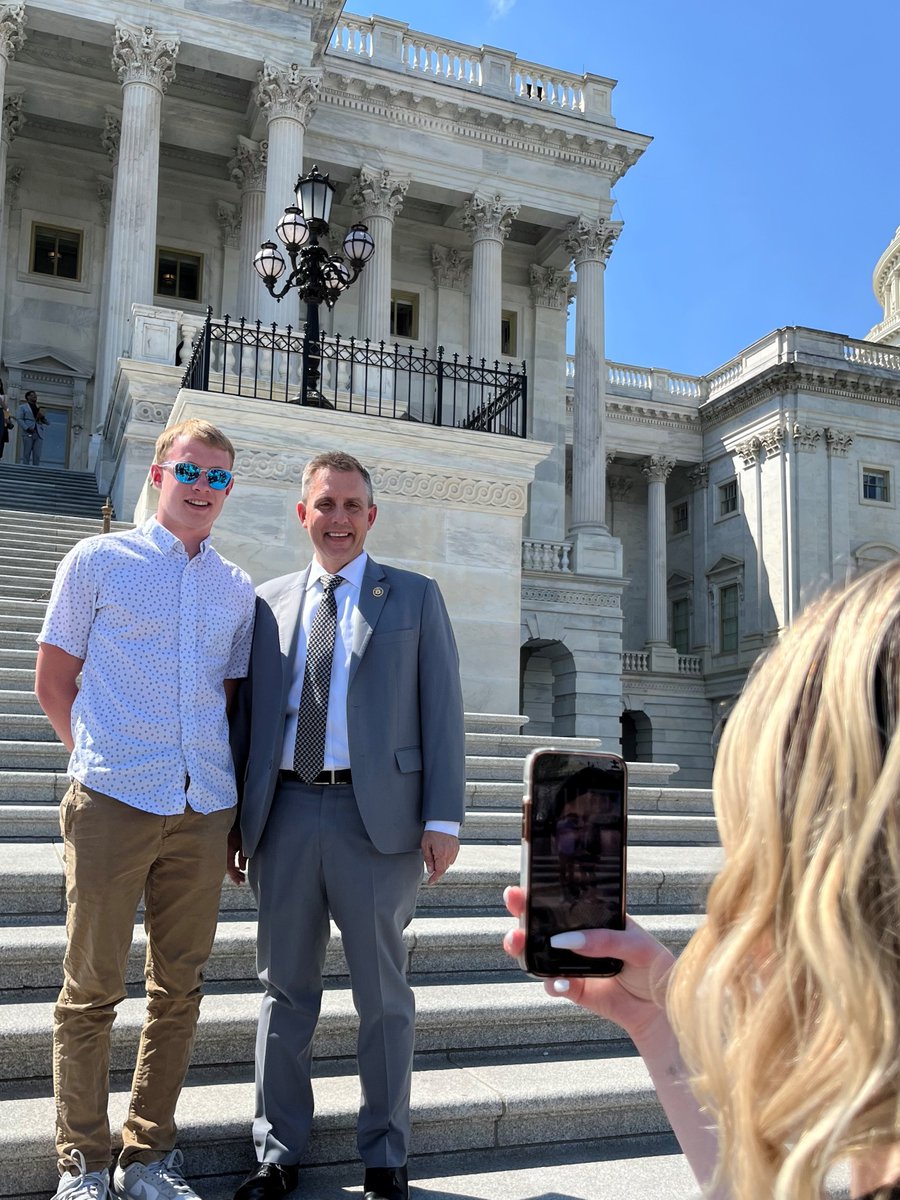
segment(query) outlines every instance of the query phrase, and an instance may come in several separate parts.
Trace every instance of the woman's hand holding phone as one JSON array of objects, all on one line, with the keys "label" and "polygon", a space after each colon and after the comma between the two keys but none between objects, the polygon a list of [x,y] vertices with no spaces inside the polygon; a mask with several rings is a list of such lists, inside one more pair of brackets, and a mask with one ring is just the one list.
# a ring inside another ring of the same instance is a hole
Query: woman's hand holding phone
[{"label": "woman's hand holding phone", "polygon": [[[589,958],[614,958],[623,961],[622,970],[616,975],[605,977],[586,976],[545,980],[544,986],[549,995],[562,996],[620,1025],[641,1049],[641,1044],[662,1024],[660,1032],[669,1031],[665,1010],[666,978],[675,960],[671,953],[635,921],[627,917],[625,930],[601,929],[556,934],[551,940],[552,944]],[[504,894],[505,905],[512,916],[520,918],[525,908],[525,892],[520,886],[510,886]],[[514,928],[504,936],[504,950],[513,957],[521,960],[526,936],[522,928]]]}]

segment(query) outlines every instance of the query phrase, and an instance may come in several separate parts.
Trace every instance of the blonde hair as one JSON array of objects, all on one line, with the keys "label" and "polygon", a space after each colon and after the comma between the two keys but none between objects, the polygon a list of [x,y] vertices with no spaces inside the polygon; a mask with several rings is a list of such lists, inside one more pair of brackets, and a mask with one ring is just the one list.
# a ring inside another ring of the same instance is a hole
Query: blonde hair
[{"label": "blonde hair", "polygon": [[220,430],[209,422],[198,418],[189,418],[176,425],[166,428],[156,441],[153,463],[159,464],[166,461],[174,443],[180,437],[198,440],[206,445],[222,450],[230,455],[232,466],[235,458],[235,448],[227,436]]},{"label": "blonde hair", "polygon": [[715,806],[726,862],[709,893],[707,918],[673,971],[668,997],[669,1011],[696,1094],[719,1126],[719,1181],[734,1197],[819,1200],[828,1168],[839,1158],[898,1143],[900,1120],[900,645],[900,561],[896,560],[821,599],[804,613],[751,677],[725,728],[714,778]]},{"label": "blonde hair", "polygon": [[305,503],[315,475],[322,470],[330,469],[346,473],[357,472],[362,478],[366,489],[368,505],[371,507],[374,503],[374,493],[371,475],[358,459],[344,451],[328,451],[321,453],[306,463],[301,479],[300,498]]}]

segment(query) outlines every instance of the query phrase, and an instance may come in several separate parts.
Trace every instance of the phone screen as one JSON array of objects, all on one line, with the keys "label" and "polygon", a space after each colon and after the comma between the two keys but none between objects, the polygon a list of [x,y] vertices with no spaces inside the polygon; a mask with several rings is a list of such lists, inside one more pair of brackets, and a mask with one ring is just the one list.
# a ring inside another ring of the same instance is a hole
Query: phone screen
[{"label": "phone screen", "polygon": [[524,828],[523,883],[527,893],[525,967],[534,975],[615,975],[622,967],[617,959],[593,959],[550,946],[550,936],[568,930],[599,928],[624,928],[625,910],[626,793],[627,781],[625,762],[617,755],[538,751],[529,760]]}]

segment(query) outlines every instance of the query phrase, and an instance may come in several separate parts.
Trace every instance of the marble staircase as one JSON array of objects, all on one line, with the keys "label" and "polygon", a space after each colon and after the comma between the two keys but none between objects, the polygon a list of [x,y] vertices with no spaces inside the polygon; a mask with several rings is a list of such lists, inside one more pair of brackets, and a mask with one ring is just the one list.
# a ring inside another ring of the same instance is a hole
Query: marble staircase
[{"label": "marble staircase", "polygon": [[[501,1196],[508,1200],[586,1200],[600,1195],[689,1197],[698,1193],[667,1127],[642,1063],[618,1029],[561,1000],[551,999],[504,955],[500,942],[508,924],[501,893],[518,876],[521,780],[524,756],[538,743],[595,748],[589,740],[532,738],[519,733],[521,718],[470,713],[467,719],[468,813],[459,862],[440,884],[423,890],[419,910],[407,933],[411,977],[417,997],[417,1052],[413,1091],[413,1196],[442,1200]],[[51,1019],[64,945],[64,888],[55,808],[65,789],[66,755],[32,697],[36,637],[57,560],[79,538],[99,531],[99,522],[0,510],[0,1125],[0,1198],[50,1195],[55,1186],[50,1058]],[[226,882],[194,1058],[179,1110],[180,1139],[191,1180],[206,1200],[225,1198],[254,1162],[249,1132],[252,1109],[253,1037],[260,990],[254,974],[254,912],[249,890]],[[678,951],[696,927],[719,857],[709,792],[669,786],[675,767],[633,763],[630,789],[629,908]],[[327,985],[316,1046],[316,1124],[299,1195],[328,1200],[359,1195],[354,1123],[359,1096],[354,1070],[355,1020],[338,933],[334,929],[327,960]],[[142,1011],[141,980],[144,934],[138,923],[128,971],[129,992],[113,1029],[112,1127],[122,1119]]]}]

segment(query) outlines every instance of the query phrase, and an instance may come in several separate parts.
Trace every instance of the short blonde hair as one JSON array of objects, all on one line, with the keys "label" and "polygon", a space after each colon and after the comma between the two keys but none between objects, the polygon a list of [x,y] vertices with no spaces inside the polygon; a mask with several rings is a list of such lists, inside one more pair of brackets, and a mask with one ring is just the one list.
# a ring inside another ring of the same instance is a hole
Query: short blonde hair
[{"label": "short blonde hair", "polygon": [[209,422],[198,418],[189,418],[174,426],[166,428],[157,440],[153,460],[156,465],[166,461],[174,443],[179,438],[196,439],[209,446],[222,450],[228,454],[233,465],[236,451],[229,438],[220,430]]},{"label": "short blonde hair", "polygon": [[345,473],[356,472],[360,474],[365,485],[369,508],[374,504],[374,491],[370,473],[359,460],[347,452],[339,451],[326,451],[308,461],[302,473],[300,495],[301,501],[305,502],[314,477],[320,471],[330,469]]},{"label": "short blonde hair", "polygon": [[734,1196],[798,1200],[820,1198],[827,1169],[838,1159],[898,1142],[900,1093],[900,563],[897,559],[824,597],[805,612],[752,675],[725,728],[714,778],[715,805],[726,862],[709,893],[707,919],[674,968],[668,999],[670,1013],[696,1093],[719,1124],[720,1179]]}]

